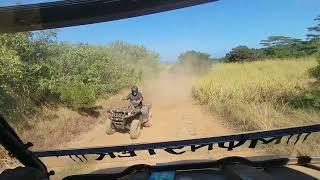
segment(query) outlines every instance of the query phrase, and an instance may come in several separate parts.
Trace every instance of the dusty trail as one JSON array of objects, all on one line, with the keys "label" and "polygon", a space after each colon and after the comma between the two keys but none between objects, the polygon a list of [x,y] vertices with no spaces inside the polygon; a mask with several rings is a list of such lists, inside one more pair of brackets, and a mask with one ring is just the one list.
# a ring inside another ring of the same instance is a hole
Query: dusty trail
[{"label": "dusty trail", "polygon": [[142,91],[146,103],[152,103],[152,112],[153,116],[152,118],[153,126],[150,128],[144,128],[141,132],[140,137],[136,140],[132,140],[129,138],[129,134],[116,133],[110,136],[105,134],[105,127],[101,126],[98,126],[93,130],[86,134],[78,141],[72,144],[73,147],[94,146],[100,146],[125,144],[146,142],[165,141],[177,139],[181,139],[220,135],[232,132],[231,131],[222,126],[216,117],[214,117],[208,113],[197,104],[191,96],[191,79],[187,77],[181,77],[183,76],[176,77],[172,75],[164,74],[157,80],[147,85]]},{"label": "dusty trail", "polygon": [[[106,135],[104,126],[100,124],[90,131],[82,135],[67,146],[73,148],[99,146],[106,146],[127,144],[147,142],[154,142],[205,137],[213,136],[217,136],[234,133],[235,132],[223,126],[223,121],[200,105],[198,105],[191,95],[191,86],[192,84],[191,77],[185,76],[162,73],[160,78],[146,85],[142,90],[146,103],[152,103],[152,118],[153,126],[150,128],[144,128],[141,132],[140,137],[136,140],[131,140],[128,134],[116,133],[112,135]],[[154,163],[191,159],[215,159],[220,156],[231,155],[225,150],[216,149],[216,151],[209,151],[205,149],[192,153],[188,152],[182,155],[177,156],[162,152],[157,153],[157,156],[150,156],[143,152],[137,152],[138,156],[130,158],[117,158],[113,159],[109,158],[104,159],[101,163],[92,163],[85,171],[91,171],[107,167],[123,166],[141,163],[156,164]],[[58,158],[46,158],[45,161],[51,169],[61,169],[66,168],[67,161],[73,163],[71,159]],[[233,152],[232,155],[242,155],[242,156],[251,155],[252,151],[245,151],[241,150],[241,154],[237,151]]]}]

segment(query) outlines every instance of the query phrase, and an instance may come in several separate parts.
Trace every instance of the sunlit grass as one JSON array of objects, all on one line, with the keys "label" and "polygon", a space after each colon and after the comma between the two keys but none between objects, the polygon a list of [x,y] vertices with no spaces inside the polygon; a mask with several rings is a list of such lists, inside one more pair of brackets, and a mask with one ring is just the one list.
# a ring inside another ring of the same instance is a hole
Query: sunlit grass
[{"label": "sunlit grass", "polygon": [[[320,112],[314,109],[301,107],[295,109],[291,106],[290,102],[301,96],[310,90],[310,83],[315,80],[310,77],[308,71],[318,63],[312,58],[306,58],[294,60],[271,60],[259,61],[248,63],[218,64],[214,66],[210,72],[195,83],[193,87],[193,94],[201,103],[206,104],[214,111],[224,116],[226,120],[236,128],[242,131],[261,130],[283,127],[288,127],[302,125],[320,123]],[[300,153],[311,152],[320,148],[315,146],[307,149],[298,147]]]}]

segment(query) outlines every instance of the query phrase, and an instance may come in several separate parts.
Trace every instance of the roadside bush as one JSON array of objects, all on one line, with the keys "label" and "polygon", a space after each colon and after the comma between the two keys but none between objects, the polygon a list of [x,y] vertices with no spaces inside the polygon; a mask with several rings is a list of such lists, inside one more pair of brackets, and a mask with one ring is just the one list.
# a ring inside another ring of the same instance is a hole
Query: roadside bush
[{"label": "roadside bush", "polygon": [[[33,32],[9,34],[0,34],[0,113],[4,116],[23,139],[34,143],[36,148],[52,148],[56,147],[89,129],[99,121],[100,112],[98,112],[97,100],[107,98],[137,83],[147,76],[156,75],[160,70],[158,54],[149,50],[142,46],[138,46],[126,43],[115,46],[113,44],[105,46],[99,46],[84,44],[73,44],[65,42],[56,42],[56,31],[40,31],[38,32]],[[0,148],[0,157],[5,158],[6,153]],[[91,118],[98,118],[95,121]]]},{"label": "roadside bush", "polygon": [[310,70],[311,75],[316,78],[317,78],[318,81],[320,81],[320,51],[319,54],[318,52],[316,56],[318,63],[318,65]]},{"label": "roadside bush", "polygon": [[141,77],[143,76],[144,78],[149,77],[153,77],[157,75],[160,71],[161,70],[160,65],[159,54],[155,52],[148,50],[144,47],[139,45],[133,45],[125,42],[119,41],[115,41],[117,42],[110,43],[107,47],[107,54],[109,54],[111,58],[126,65],[134,69],[139,75]]},{"label": "roadside bush", "polygon": [[65,105],[74,109],[89,108],[94,106],[97,99],[107,97],[116,93],[137,83],[144,77],[151,74],[155,74],[159,72],[159,55],[146,49],[142,46],[138,46],[125,43],[116,43],[105,46],[97,46],[85,44],[72,44],[64,42],[62,43],[56,42],[56,31],[40,31],[29,33],[0,34],[0,79],[1,83],[0,90],[0,112],[10,119],[21,119],[25,115],[32,115],[39,108],[43,105],[50,104],[56,105],[61,104]]},{"label": "roadside bush", "polygon": [[250,49],[246,46],[239,46],[235,48],[233,48],[228,54],[227,52],[225,59],[226,57],[226,62],[237,62],[252,61],[257,60],[258,56],[256,52],[254,50]]},{"label": "roadside bush", "polygon": [[312,106],[316,108],[320,109],[320,51],[316,56],[318,63],[318,65],[313,68],[310,69],[310,73],[312,77],[316,78],[316,83],[315,81],[312,85],[312,91],[305,94],[304,97],[304,101],[306,105]]},{"label": "roadside bush", "polygon": [[176,64],[170,67],[169,68],[169,72],[174,73],[179,72],[196,74],[200,74],[205,73],[210,69],[213,62],[212,58],[211,60],[209,54],[192,50],[191,50],[180,54],[178,58],[179,62]]},{"label": "roadside bush", "polygon": [[24,75],[24,67],[20,60],[19,56],[18,56],[16,51],[7,48],[0,45],[0,109],[2,114],[11,120],[19,117],[25,109],[25,105],[29,103],[24,97],[22,93],[24,89],[23,81]]}]

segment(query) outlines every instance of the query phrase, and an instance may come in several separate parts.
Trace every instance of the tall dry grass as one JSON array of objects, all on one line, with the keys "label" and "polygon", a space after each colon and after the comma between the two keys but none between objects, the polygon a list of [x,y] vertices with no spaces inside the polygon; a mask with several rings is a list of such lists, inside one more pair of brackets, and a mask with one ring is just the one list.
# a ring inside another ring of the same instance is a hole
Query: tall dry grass
[{"label": "tall dry grass", "polygon": [[[206,104],[214,111],[225,117],[229,124],[241,131],[263,130],[277,128],[320,123],[320,111],[307,107],[303,107],[303,103],[298,107],[294,107],[290,104],[310,89],[310,83],[315,80],[309,77],[308,70],[317,64],[315,59],[309,58],[292,60],[269,60],[252,62],[250,63],[218,64],[213,67],[210,73],[196,81],[193,87],[193,94],[201,103]],[[315,136],[310,141],[311,146],[306,147],[302,146],[297,146],[296,151],[291,151],[289,147],[273,148],[273,151],[282,153],[286,152],[295,153],[315,153],[319,154],[319,136]]]},{"label": "tall dry grass", "polygon": [[66,144],[73,140],[80,134],[85,132],[89,130],[96,125],[103,123],[106,117],[106,110],[121,103],[121,98],[124,97],[127,91],[122,91],[118,94],[113,96],[106,99],[101,99],[97,100],[96,104],[96,108],[90,109],[84,112],[77,112],[65,107],[51,108],[43,108],[42,112],[37,114],[25,124],[20,125],[15,125],[15,129],[17,129],[18,134],[25,142],[28,141],[33,143],[34,145],[33,149],[42,149],[40,150],[49,149],[64,148]]},{"label": "tall dry grass", "polygon": [[[124,90],[118,94],[113,96],[106,99],[100,99],[96,102],[96,106],[95,113],[91,114],[85,113],[81,113],[62,106],[56,107],[44,107],[41,112],[38,113],[26,122],[11,124],[21,138],[25,142],[32,142],[33,144],[32,150],[38,150],[55,149],[66,148],[69,142],[75,140],[79,135],[88,131],[97,125],[104,123],[106,116],[106,110],[114,106],[117,106],[121,103],[120,100],[123,97],[128,94],[128,90]],[[18,161],[14,159],[9,157],[7,152],[0,146],[0,172],[8,168],[13,168],[20,165]]]},{"label": "tall dry grass", "polygon": [[[59,107],[57,108],[43,108],[42,112],[37,114],[33,117],[27,122],[16,124],[12,124],[17,133],[21,138],[25,142],[32,142],[33,144],[32,150],[58,149],[61,148],[80,134],[92,128],[99,120],[90,116],[85,116],[81,115],[77,112],[64,107]],[[19,165],[18,161],[14,159],[9,157],[7,152],[3,149],[0,149],[0,172],[5,169],[15,167]]]}]

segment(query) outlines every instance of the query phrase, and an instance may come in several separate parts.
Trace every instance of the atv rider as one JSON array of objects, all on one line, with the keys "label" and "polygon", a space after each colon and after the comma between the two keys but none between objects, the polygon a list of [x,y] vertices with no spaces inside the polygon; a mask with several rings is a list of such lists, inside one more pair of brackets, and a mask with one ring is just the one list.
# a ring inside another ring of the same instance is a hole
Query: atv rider
[{"label": "atv rider", "polygon": [[141,110],[142,106],[143,108],[143,102],[142,104],[143,98],[142,94],[138,91],[138,87],[137,86],[133,86],[131,89],[131,93],[123,99],[126,100],[130,100],[130,104],[137,110]]},{"label": "atv rider", "polygon": [[147,127],[151,127],[151,123],[150,119],[151,115],[149,111],[150,107],[151,106],[145,105],[143,103],[143,98],[142,94],[138,91],[138,87],[137,86],[133,86],[131,89],[131,93],[122,100],[130,100],[130,103],[133,108],[134,106],[135,111],[140,111],[142,114],[141,119],[142,117],[142,120],[143,126]]}]

